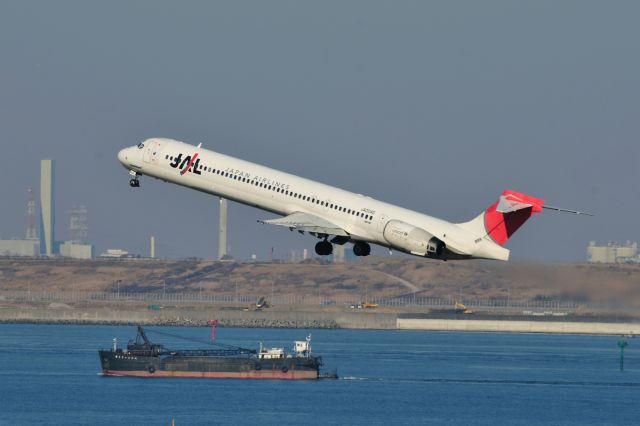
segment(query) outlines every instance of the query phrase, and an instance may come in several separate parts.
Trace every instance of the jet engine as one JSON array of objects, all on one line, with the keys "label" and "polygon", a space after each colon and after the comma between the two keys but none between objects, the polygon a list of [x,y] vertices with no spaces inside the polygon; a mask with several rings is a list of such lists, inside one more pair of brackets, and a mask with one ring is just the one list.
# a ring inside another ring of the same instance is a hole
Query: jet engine
[{"label": "jet engine", "polygon": [[415,255],[424,256],[432,256],[436,257],[442,255],[446,246],[444,242],[434,236],[423,229],[398,220],[390,220],[386,225],[383,232],[383,236],[390,245],[396,248],[410,253]]}]

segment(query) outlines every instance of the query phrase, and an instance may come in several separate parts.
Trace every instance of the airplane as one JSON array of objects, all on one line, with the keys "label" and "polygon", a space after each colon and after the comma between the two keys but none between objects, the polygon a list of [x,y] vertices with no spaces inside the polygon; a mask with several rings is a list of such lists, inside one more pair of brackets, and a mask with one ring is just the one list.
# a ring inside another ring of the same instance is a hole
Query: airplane
[{"label": "airplane", "polygon": [[136,188],[140,186],[139,176],[145,175],[258,208],[282,216],[277,218],[257,221],[264,224],[282,226],[320,239],[315,246],[315,252],[322,257],[333,253],[333,244],[342,245],[352,242],[354,256],[369,256],[373,244],[421,257],[444,260],[483,259],[508,260],[510,252],[504,245],[526,220],[545,209],[592,216],[588,213],[545,205],[544,200],[511,190],[505,190],[496,201],[472,220],[462,223],[453,223],[371,198],[202,148],[202,143],[196,146],[167,138],[149,138],[138,144],[118,151],[118,159],[131,175],[130,186]]}]

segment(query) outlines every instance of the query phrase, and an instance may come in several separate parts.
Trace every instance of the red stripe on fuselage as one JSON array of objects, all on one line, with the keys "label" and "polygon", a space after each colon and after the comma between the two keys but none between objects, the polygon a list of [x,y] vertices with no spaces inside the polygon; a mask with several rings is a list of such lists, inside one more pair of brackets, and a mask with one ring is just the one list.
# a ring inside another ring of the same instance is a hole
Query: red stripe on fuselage
[{"label": "red stripe on fuselage", "polygon": [[197,151],[193,156],[188,164],[180,173],[182,175],[183,175],[192,167],[196,160],[198,155]]}]

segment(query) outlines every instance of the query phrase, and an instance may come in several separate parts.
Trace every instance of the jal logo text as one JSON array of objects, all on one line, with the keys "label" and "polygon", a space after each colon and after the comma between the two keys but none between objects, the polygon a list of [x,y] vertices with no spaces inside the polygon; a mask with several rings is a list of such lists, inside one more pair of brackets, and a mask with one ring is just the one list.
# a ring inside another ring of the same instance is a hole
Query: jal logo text
[{"label": "jal logo text", "polygon": [[196,157],[198,157],[198,153],[195,153],[193,156],[189,155],[183,158],[183,154],[181,153],[176,157],[174,157],[173,161],[169,163],[172,168],[180,168],[182,176],[187,172],[191,172],[198,175],[201,175],[200,164],[200,159]]}]

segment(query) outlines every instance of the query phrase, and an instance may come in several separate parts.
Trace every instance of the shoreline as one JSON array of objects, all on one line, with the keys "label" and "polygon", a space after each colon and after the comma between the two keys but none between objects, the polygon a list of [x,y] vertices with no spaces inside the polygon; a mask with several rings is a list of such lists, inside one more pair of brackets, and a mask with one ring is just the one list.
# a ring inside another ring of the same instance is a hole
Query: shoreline
[{"label": "shoreline", "polygon": [[277,309],[246,311],[242,309],[220,309],[184,307],[172,307],[156,311],[136,309],[116,309],[108,307],[92,308],[65,308],[7,307],[0,309],[0,324],[108,325],[203,326],[208,326],[210,319],[216,319],[218,326],[236,328],[345,329],[461,332],[547,333],[552,334],[640,335],[640,321],[633,319],[594,318],[590,317],[542,318],[490,315],[479,315],[472,317],[468,315],[417,314],[401,312],[361,311],[344,311]]}]

